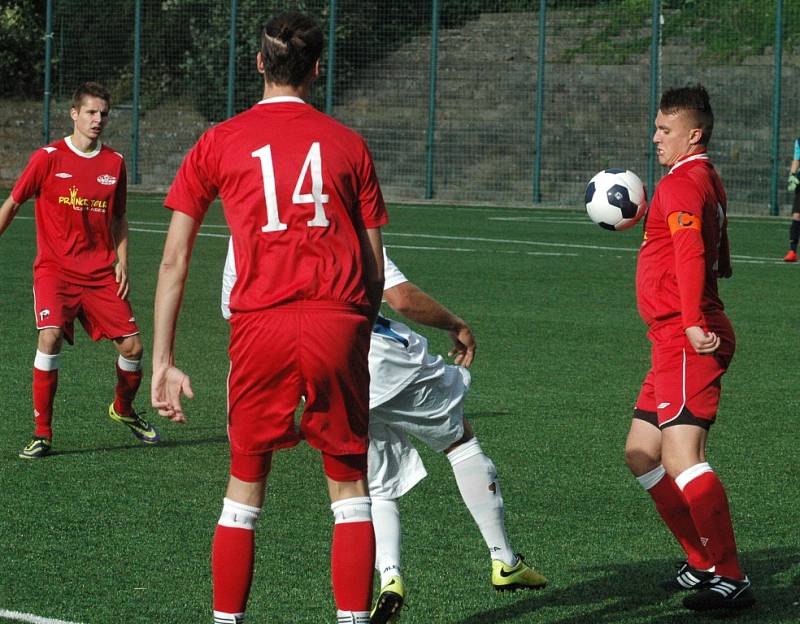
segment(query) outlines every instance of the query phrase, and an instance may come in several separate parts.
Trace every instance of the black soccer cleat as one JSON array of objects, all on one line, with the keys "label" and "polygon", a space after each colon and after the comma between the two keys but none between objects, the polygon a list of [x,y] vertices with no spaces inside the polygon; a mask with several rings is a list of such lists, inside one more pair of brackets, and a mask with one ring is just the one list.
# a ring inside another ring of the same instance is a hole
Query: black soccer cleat
[{"label": "black soccer cleat", "polygon": [[747,576],[742,580],[735,580],[727,577],[715,576],[706,582],[701,590],[683,599],[683,604],[686,608],[696,611],[705,611],[727,609],[732,610],[749,608],[755,604],[755,599],[751,587],[751,583]]},{"label": "black soccer cleat", "polygon": [[701,589],[715,576],[714,572],[698,569],[691,566],[686,562],[682,562],[679,567],[676,576],[662,581],[658,583],[659,587],[668,592],[675,592]]}]

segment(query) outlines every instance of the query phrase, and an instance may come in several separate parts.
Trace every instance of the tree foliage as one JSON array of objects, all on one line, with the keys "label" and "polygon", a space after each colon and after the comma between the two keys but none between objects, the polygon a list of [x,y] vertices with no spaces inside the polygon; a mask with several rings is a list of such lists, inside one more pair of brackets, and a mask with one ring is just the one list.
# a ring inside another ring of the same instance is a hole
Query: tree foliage
[{"label": "tree foliage", "polygon": [[44,34],[45,24],[43,3],[32,0],[16,0],[0,4],[0,93],[7,96],[18,97],[27,97],[40,96],[42,89]]},{"label": "tree foliage", "polygon": [[[142,0],[141,55],[141,103],[146,110],[166,99],[184,98],[211,120],[221,120],[226,114],[231,0]],[[116,103],[130,102],[132,92],[135,0],[52,0],[55,8],[53,27],[53,91],[66,97],[77,83],[91,79],[106,83]],[[663,41],[700,47],[703,54],[725,63],[766,51],[774,42],[775,3],[762,0],[661,0],[665,21]],[[362,70],[415,37],[428,35],[431,27],[431,1],[397,3],[380,0],[337,0],[335,80],[338,91],[356,82]],[[595,34],[564,55],[588,55],[605,63],[622,63],[648,49],[652,0],[547,0],[548,16],[556,12],[596,23]],[[5,0],[0,6],[0,96],[40,97],[43,83],[45,0]],[[328,38],[329,0],[238,0],[236,27],[235,111],[242,110],[260,97],[261,86],[254,67],[261,25],[269,15],[291,7],[315,15]],[[456,27],[482,13],[508,11],[537,11],[537,0],[439,0],[441,27]],[[784,3],[784,44],[795,44],[800,36],[800,2]],[[318,88],[316,98],[321,98],[324,90]]]}]

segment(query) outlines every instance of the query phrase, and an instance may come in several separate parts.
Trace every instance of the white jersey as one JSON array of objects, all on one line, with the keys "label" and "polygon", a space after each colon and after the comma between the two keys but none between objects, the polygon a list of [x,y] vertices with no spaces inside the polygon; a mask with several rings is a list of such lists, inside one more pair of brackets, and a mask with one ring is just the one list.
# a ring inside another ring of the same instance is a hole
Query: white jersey
[{"label": "white jersey", "polygon": [[[415,377],[429,369],[432,373],[443,365],[442,356],[433,356],[428,353],[426,339],[402,323],[379,316],[372,333],[369,357],[370,387],[370,410],[393,398],[409,385]],[[231,292],[236,281],[236,269],[232,243],[229,238],[228,252],[223,273],[221,303],[222,316],[228,320],[231,315],[229,305]],[[385,276],[384,291],[408,281],[404,275],[389,258],[384,247],[384,272]]]}]

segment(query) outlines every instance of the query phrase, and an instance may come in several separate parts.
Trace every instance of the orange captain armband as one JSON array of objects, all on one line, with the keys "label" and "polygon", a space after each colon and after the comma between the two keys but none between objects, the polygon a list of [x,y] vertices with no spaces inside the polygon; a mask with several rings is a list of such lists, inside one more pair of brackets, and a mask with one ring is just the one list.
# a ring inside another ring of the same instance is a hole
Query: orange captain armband
[{"label": "orange captain armband", "polygon": [[667,220],[671,235],[675,235],[677,232],[685,230],[694,230],[701,231],[702,222],[700,216],[686,212],[673,212],[668,215]]}]

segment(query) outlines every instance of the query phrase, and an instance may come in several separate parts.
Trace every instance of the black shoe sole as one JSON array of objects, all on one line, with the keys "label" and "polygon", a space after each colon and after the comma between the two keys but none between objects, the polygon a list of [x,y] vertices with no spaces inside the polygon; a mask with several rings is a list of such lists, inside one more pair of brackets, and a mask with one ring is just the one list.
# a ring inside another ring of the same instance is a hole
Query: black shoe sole
[{"label": "black shoe sole", "polygon": [[380,595],[374,611],[369,620],[370,624],[385,624],[403,607],[404,598],[398,594],[390,591],[386,591]]},{"label": "black shoe sole", "polygon": [[712,611],[735,610],[740,610],[750,608],[755,605],[756,601],[751,592],[747,591],[735,599],[728,600],[722,599],[701,603],[693,604],[689,597],[683,601],[684,607],[693,611]]}]

